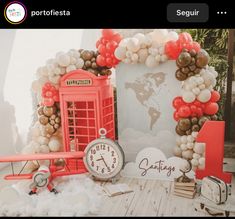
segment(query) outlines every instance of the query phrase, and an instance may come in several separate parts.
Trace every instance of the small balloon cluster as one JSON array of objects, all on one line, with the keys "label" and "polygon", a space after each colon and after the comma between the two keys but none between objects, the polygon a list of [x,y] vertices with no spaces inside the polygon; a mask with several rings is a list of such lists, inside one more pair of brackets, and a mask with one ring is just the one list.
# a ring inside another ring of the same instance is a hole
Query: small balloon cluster
[{"label": "small balloon cluster", "polygon": [[207,52],[205,50],[201,49],[197,52],[193,49],[189,50],[187,49],[183,49],[181,53],[179,55],[176,61],[176,63],[179,69],[176,71],[175,75],[178,80],[183,81],[190,77],[200,73],[201,69],[204,68],[208,64],[209,60],[209,56]]},{"label": "small balloon cluster", "polygon": [[59,102],[59,93],[58,91],[51,83],[47,82],[47,84],[46,82],[42,88],[42,105],[47,106],[53,106],[55,102]]},{"label": "small balloon cluster", "polygon": [[175,75],[176,79],[182,82],[182,88],[181,90],[182,96],[175,97],[172,103],[175,110],[173,117],[177,122],[175,130],[177,134],[181,137],[174,149],[175,155],[191,161],[194,170],[197,168],[204,168],[205,161],[204,154],[205,149],[203,145],[196,143],[196,138],[197,134],[200,130],[205,122],[209,120],[217,120],[216,114],[218,111],[219,107],[217,103],[220,99],[220,93],[214,90],[216,83],[216,78],[218,74],[213,67],[208,66],[209,60],[209,55],[205,50],[201,49],[199,44],[193,41],[189,33],[179,34],[179,38],[176,42],[171,41],[167,42],[165,48],[166,53],[170,59],[176,60],[177,69]]},{"label": "small balloon cluster", "polygon": [[115,51],[115,55],[118,59],[127,64],[145,64],[148,68],[153,68],[167,61],[169,59],[165,53],[164,49],[165,43],[171,40],[178,40],[178,34],[174,31],[169,31],[165,29],[156,29],[146,34],[141,33],[137,33],[130,37],[122,39]]},{"label": "small balloon cluster", "polygon": [[37,109],[38,115],[38,119],[41,125],[45,126],[44,130],[43,131],[43,135],[46,137],[50,137],[59,129],[61,125],[60,110],[59,104],[58,103],[51,106],[39,106],[38,111]]},{"label": "small balloon cluster", "polygon": [[182,49],[193,50],[196,52],[198,52],[200,49],[201,48],[199,43],[193,41],[193,40],[190,34],[185,32],[180,34],[179,35],[178,40],[172,40],[168,41],[165,45],[165,52],[169,59],[176,60],[179,56],[179,55],[182,51]]},{"label": "small balloon cluster", "polygon": [[173,102],[173,106],[176,110],[174,113],[174,118],[177,122],[180,118],[196,117],[200,117],[204,115],[213,115],[217,113],[219,108],[218,103],[217,105],[218,100],[219,102],[220,96],[219,92],[215,91],[212,91],[210,97],[209,101],[205,103],[198,101],[200,100],[195,100],[191,103],[188,103],[184,101],[182,97],[178,96],[179,97],[174,98]]},{"label": "small balloon cluster", "polygon": [[98,66],[111,68],[116,66],[120,61],[114,56],[114,52],[118,45],[121,40],[121,35],[117,33],[114,33],[112,29],[103,29],[102,32],[102,36],[96,43],[96,47],[98,50],[99,54],[96,61]]},{"label": "small balloon cluster", "polygon": [[112,73],[110,69],[110,68],[103,66],[105,67],[98,66],[97,63],[97,58],[99,55],[99,51],[95,52],[91,50],[85,50],[81,49],[78,51],[82,54],[81,55],[82,60],[83,58],[84,64],[82,68],[82,69],[90,72],[96,75],[96,76],[105,75],[111,75]]}]

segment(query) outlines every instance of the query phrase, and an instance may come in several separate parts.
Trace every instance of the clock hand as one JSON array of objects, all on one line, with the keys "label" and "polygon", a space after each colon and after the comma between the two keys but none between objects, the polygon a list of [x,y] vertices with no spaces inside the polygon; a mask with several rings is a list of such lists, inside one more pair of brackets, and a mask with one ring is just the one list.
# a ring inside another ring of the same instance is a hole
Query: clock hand
[{"label": "clock hand", "polygon": [[108,168],[109,168],[102,155],[101,156],[101,157],[104,163],[108,170]]},{"label": "clock hand", "polygon": [[101,158],[99,159],[95,160],[97,161],[104,160]]}]

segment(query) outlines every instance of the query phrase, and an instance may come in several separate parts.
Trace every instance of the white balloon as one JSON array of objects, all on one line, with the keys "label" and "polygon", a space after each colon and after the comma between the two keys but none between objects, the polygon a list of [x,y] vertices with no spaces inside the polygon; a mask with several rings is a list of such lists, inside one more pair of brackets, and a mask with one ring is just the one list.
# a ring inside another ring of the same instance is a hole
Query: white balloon
[{"label": "white balloon", "polygon": [[37,142],[41,145],[47,145],[49,142],[49,138],[43,136],[39,136],[37,140]]},{"label": "white balloon", "polygon": [[54,70],[54,71],[56,75],[60,75],[61,73],[61,68],[60,67],[56,67]]},{"label": "white balloon", "polygon": [[183,97],[184,102],[188,103],[192,103],[195,99],[196,97],[194,93],[190,91],[184,91],[183,94],[182,99]]},{"label": "white balloon", "polygon": [[204,83],[204,79],[201,77],[197,77],[196,80],[197,85],[203,84]]},{"label": "white balloon", "polygon": [[117,47],[114,53],[114,54],[117,59],[121,60],[125,59],[126,55],[126,48],[124,47],[119,47],[121,46]]},{"label": "white balloon", "polygon": [[131,58],[131,59],[133,62],[137,62],[139,57],[138,56],[136,53],[134,53]]},{"label": "white balloon", "polygon": [[41,145],[39,149],[40,152],[38,153],[45,153],[45,154],[50,152],[49,147],[46,145]]},{"label": "white balloon", "polygon": [[180,147],[175,146],[173,149],[173,154],[178,157],[181,157],[182,155],[182,151]]},{"label": "white balloon", "polygon": [[133,54],[133,52],[128,50],[126,53],[126,57],[129,58],[131,58]]},{"label": "white balloon", "polygon": [[198,143],[196,142],[194,146],[194,151],[199,154],[202,154],[204,152],[205,148],[205,143]]},{"label": "white balloon", "polygon": [[187,137],[188,136],[184,135],[182,137],[181,135],[180,141],[181,139],[181,143],[186,144],[187,142]]},{"label": "white balloon", "polygon": [[193,158],[191,161],[192,165],[194,166],[198,166],[199,163],[197,159]]},{"label": "white balloon", "polygon": [[58,84],[61,77],[59,76],[52,76],[54,77],[49,77],[50,82],[52,82],[54,84]]},{"label": "white balloon", "polygon": [[157,66],[157,63],[154,56],[150,55],[149,55],[146,60],[145,63],[147,67],[152,68],[153,68]]},{"label": "white balloon", "polygon": [[133,37],[138,39],[140,44],[143,44],[145,41],[145,35],[141,33],[138,33],[134,35],[135,36]]},{"label": "white balloon", "polygon": [[60,151],[60,150],[62,146],[61,140],[58,138],[54,137],[53,136],[50,140],[49,144],[48,144],[50,151],[56,152]]},{"label": "white balloon", "polygon": [[77,60],[76,67],[77,69],[81,69],[84,65],[84,60],[82,58],[78,58]]},{"label": "white balloon", "polygon": [[186,159],[192,159],[193,153],[193,151],[191,150],[186,150],[182,152],[182,157]]},{"label": "white balloon", "polygon": [[151,37],[152,35],[152,40],[155,41],[159,42],[160,43],[164,43],[168,35],[168,31],[165,29],[156,29],[152,32]]},{"label": "white balloon", "polygon": [[136,38],[132,38],[128,41],[127,46],[128,50],[132,51],[133,52],[137,52],[140,48],[140,43],[138,39]]},{"label": "white balloon", "polygon": [[70,59],[70,63],[71,65],[75,65],[77,61],[78,60],[74,57],[71,57]]},{"label": "white balloon", "polygon": [[197,153],[193,153],[193,158],[196,159],[200,159],[201,157],[201,155]]},{"label": "white balloon", "polygon": [[197,87],[201,90],[203,90],[207,87],[206,86],[205,84],[201,84]]},{"label": "white balloon", "polygon": [[200,90],[197,86],[196,88],[193,88],[192,91],[195,95],[199,95],[200,94]]},{"label": "white balloon", "polygon": [[194,142],[194,137],[192,135],[188,135],[187,138],[187,142],[191,142],[190,143]]},{"label": "white balloon", "polygon": [[130,58],[126,58],[122,61],[125,63],[128,64],[132,63],[131,62]]},{"label": "white balloon", "polygon": [[180,147],[182,151],[188,150],[187,149],[187,144],[181,144]]},{"label": "white balloon", "polygon": [[70,56],[66,54],[61,54],[63,55],[58,56],[57,61],[58,62],[60,66],[65,67],[67,67],[70,63]]},{"label": "white balloon", "polygon": [[193,131],[191,134],[193,138],[194,137],[195,140],[196,136],[197,138],[198,132]]},{"label": "white balloon", "polygon": [[66,71],[67,73],[73,71],[77,69],[75,65],[68,65],[70,66],[66,67]]},{"label": "white balloon", "polygon": [[168,33],[166,39],[166,41],[165,42],[173,40],[173,41],[177,41],[178,39],[178,35],[175,31],[171,31],[169,32]]},{"label": "white balloon", "polygon": [[203,89],[205,90],[202,90],[198,96],[197,95],[197,99],[201,102],[204,103],[209,101],[211,97],[211,92],[207,89]]},{"label": "white balloon", "polygon": [[130,38],[125,38],[121,40],[119,44],[119,47],[127,47],[127,44]]},{"label": "white balloon", "polygon": [[168,59],[167,55],[163,54],[162,56],[161,54],[161,62],[166,62]]},{"label": "white balloon", "polygon": [[144,63],[146,60],[148,56],[148,50],[146,49],[140,49],[137,53],[139,58],[138,62],[139,60],[139,63]]},{"label": "white balloon", "polygon": [[161,56],[160,55],[156,55],[155,58],[155,59],[158,64],[161,60]]},{"label": "white balloon", "polygon": [[194,147],[194,143],[190,142],[187,143],[187,148],[189,149],[193,149]]},{"label": "white balloon", "polygon": [[205,166],[205,157],[201,157],[200,159],[199,157],[199,164],[203,166],[204,164]]}]

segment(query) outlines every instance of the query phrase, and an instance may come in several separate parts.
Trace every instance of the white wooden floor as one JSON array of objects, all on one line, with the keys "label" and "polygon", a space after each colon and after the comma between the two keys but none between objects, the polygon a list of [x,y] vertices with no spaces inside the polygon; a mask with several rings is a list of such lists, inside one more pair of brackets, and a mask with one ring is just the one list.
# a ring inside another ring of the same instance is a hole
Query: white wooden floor
[{"label": "white wooden floor", "polygon": [[[134,192],[114,197],[108,197],[108,196],[104,198],[102,207],[99,213],[100,216],[208,216],[205,214],[201,213],[194,210],[193,203],[195,199],[190,199],[176,196],[172,194],[173,190],[173,183],[167,181],[147,180],[136,179],[126,178],[121,178],[119,182],[122,183],[127,183],[134,191]],[[235,195],[235,180],[233,180],[232,191],[233,199]]]},{"label": "white wooden floor", "polygon": [[[134,192],[126,194],[113,197],[104,196],[102,205],[98,212],[94,215],[87,215],[90,216],[204,216],[205,214],[198,212],[194,210],[193,203],[195,199],[190,199],[176,196],[172,194],[173,184],[167,181],[147,180],[140,179],[126,178],[120,178],[119,183],[127,183],[134,191]],[[10,183],[14,183],[14,181],[7,181],[3,179],[4,174],[10,172],[10,167],[0,171],[0,189],[9,184]],[[234,199],[235,193],[235,180],[233,180],[232,185],[232,195]],[[98,184],[102,186],[106,183],[96,182]],[[232,179],[235,179],[235,174]]]}]

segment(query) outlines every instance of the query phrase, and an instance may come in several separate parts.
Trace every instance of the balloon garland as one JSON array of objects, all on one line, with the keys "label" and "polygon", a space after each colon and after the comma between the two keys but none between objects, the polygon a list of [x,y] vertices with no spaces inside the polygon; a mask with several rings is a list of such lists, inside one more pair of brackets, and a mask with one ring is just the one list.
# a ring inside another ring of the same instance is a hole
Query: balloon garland
[{"label": "balloon garland", "polygon": [[[175,77],[182,83],[182,96],[175,97],[172,103],[175,110],[173,117],[177,123],[175,130],[178,136],[176,142],[176,146],[173,150],[175,155],[191,161],[193,168],[203,168],[205,163],[204,153],[205,149],[205,144],[195,142],[198,132],[206,120],[217,120],[218,102],[220,98],[220,94],[213,89],[216,83],[216,78],[218,74],[213,67],[208,66],[209,60],[209,55],[198,43],[193,41],[189,33],[178,33],[172,30],[158,29],[152,31],[145,34],[140,33],[124,38],[119,34],[110,29],[104,29],[96,44],[97,51],[91,51],[82,49],[78,50],[73,49],[66,52],[59,52],[53,59],[49,59],[44,66],[38,68],[36,74],[37,78],[32,84],[32,89],[36,94],[38,103],[37,114],[37,120],[30,131],[32,139],[27,146],[23,149],[22,153],[45,153],[54,152],[62,150],[62,136],[60,124],[60,113],[58,89],[61,76],[77,69],[83,69],[89,71],[97,76],[108,75],[112,73],[111,68],[117,66],[121,62],[128,64],[135,64],[140,63],[152,68],[169,60],[176,60],[176,64],[178,68],[175,73]],[[34,162],[29,162],[26,167],[31,170],[38,168],[38,163]]]},{"label": "balloon garland", "polygon": [[168,41],[165,46],[165,51],[169,58],[170,59],[176,60],[176,64],[178,68],[175,73],[175,78],[182,82],[182,97],[178,96],[173,100],[172,104],[175,110],[173,117],[177,122],[175,130],[180,137],[177,140],[177,144],[174,150],[174,154],[191,161],[194,171],[196,168],[203,169],[205,165],[205,145],[202,143],[197,143],[195,142],[197,135],[206,120],[217,120],[216,114],[219,108],[217,103],[220,98],[220,94],[213,89],[216,84],[216,78],[218,74],[213,67],[208,66],[209,60],[209,55],[205,50],[201,49],[199,44],[197,42],[193,42],[189,33],[180,33],[177,41]]},{"label": "balloon garland", "polygon": [[[100,66],[98,59],[100,55],[100,51],[95,51],[80,49],[78,50],[72,49],[67,52],[58,52],[54,58],[47,61],[45,66],[39,67],[36,73],[37,79],[32,84],[32,91],[36,94],[38,103],[37,110],[37,120],[30,130],[31,140],[27,146],[22,151],[23,154],[33,153],[42,153],[57,152],[62,150],[61,116],[60,112],[59,95],[59,90],[58,92],[60,78],[65,74],[77,69],[84,69],[96,75],[97,77],[106,75],[108,76],[112,74],[111,68],[113,65],[108,66],[104,65]],[[26,166],[30,171],[38,168],[38,162],[28,162]],[[120,40],[121,35],[113,34],[112,40]],[[117,60],[113,63],[116,64]]]}]

